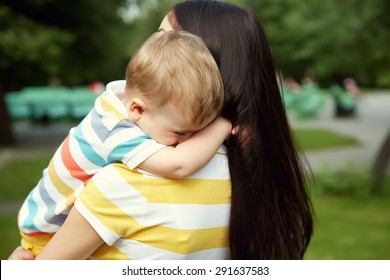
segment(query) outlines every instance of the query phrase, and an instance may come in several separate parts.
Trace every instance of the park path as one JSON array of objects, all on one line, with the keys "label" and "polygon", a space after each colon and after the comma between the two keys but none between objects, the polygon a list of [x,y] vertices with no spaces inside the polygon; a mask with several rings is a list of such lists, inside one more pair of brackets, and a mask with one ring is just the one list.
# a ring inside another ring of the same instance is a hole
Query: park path
[{"label": "park path", "polygon": [[[350,136],[356,138],[361,144],[356,146],[329,149],[306,153],[306,157],[313,171],[317,171],[323,168],[332,169],[342,168],[351,163],[357,167],[361,166],[370,168],[378,152],[380,146],[390,129],[390,92],[381,92],[379,93],[372,93],[362,96],[358,103],[356,115],[354,118],[334,118],[333,110],[334,106],[333,101],[329,98],[327,99],[324,107],[317,119],[300,120],[293,117],[290,118],[292,127],[307,128],[324,128],[340,134]],[[0,148],[0,167],[8,161],[17,158],[29,158],[34,157],[43,153],[53,153],[58,146],[66,136],[69,130],[74,124],[60,124],[44,126],[36,125],[32,126],[28,123],[18,123],[14,128],[16,143],[14,147],[8,148]],[[7,203],[0,204],[0,213],[2,213],[14,211],[20,207],[20,202]],[[387,170],[390,174],[390,165]]]},{"label": "park path", "polygon": [[[327,99],[325,106],[318,118],[310,120],[296,120],[292,118],[291,121],[293,127],[310,128],[322,128],[330,130],[342,135],[351,136],[359,141],[360,145],[341,148],[335,148],[306,153],[306,156],[313,170],[317,171],[325,167],[328,169],[337,169],[345,167],[348,164],[352,164],[357,167],[371,167],[381,145],[390,131],[390,92],[382,92],[380,93],[373,93],[362,96],[359,101],[355,117],[351,118],[334,118],[334,114],[333,110],[334,106],[332,99]],[[386,171],[390,172],[390,163]]]}]

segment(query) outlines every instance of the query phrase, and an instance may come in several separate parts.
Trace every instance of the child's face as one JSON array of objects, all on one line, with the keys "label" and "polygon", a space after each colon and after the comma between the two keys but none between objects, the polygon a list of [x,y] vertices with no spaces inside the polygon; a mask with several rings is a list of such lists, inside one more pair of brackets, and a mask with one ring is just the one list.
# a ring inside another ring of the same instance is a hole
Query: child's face
[{"label": "child's face", "polygon": [[194,124],[189,115],[184,114],[173,105],[171,104],[167,104],[159,107],[150,107],[144,111],[136,123],[144,132],[148,136],[158,142],[165,145],[175,145],[184,141],[191,137],[193,133],[207,126],[213,119],[213,118],[206,120],[201,124]]}]

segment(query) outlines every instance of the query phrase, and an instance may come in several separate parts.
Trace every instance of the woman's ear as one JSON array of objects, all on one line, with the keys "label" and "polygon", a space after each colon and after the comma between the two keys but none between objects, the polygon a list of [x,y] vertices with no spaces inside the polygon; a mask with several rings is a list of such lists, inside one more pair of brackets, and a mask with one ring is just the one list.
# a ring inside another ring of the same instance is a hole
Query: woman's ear
[{"label": "woman's ear", "polygon": [[138,98],[132,98],[128,104],[127,109],[128,107],[129,115],[130,119],[134,122],[138,121],[139,120],[146,109],[147,107],[145,103],[142,99]]}]

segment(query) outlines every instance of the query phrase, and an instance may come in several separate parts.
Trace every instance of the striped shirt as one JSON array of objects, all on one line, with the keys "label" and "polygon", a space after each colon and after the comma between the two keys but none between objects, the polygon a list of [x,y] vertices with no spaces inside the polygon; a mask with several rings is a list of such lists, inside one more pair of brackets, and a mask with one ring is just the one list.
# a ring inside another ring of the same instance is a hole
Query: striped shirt
[{"label": "striped shirt", "polygon": [[76,201],[75,206],[81,214],[92,226],[105,242],[92,256],[92,259],[133,259],[137,260],[148,259],[225,259],[229,258],[228,241],[228,226],[230,214],[231,188],[227,158],[222,147],[208,165],[192,176],[182,180],[177,180],[159,177],[143,171],[130,171],[124,164],[115,164],[107,166],[92,178],[85,187]]},{"label": "striped shirt", "polygon": [[31,191],[21,208],[18,218],[18,223],[21,231],[26,235],[33,236],[49,232],[56,232],[63,223],[75,201],[78,195],[84,187],[84,183],[88,180],[103,167],[111,163],[124,162],[131,170],[137,166],[154,153],[164,147],[144,134],[142,130],[128,119],[127,111],[121,100],[124,91],[125,81],[116,81],[108,84],[106,91],[96,99],[94,108],[77,127],[71,129],[67,137],[57,150],[48,167],[44,170],[43,175],[37,186]]}]

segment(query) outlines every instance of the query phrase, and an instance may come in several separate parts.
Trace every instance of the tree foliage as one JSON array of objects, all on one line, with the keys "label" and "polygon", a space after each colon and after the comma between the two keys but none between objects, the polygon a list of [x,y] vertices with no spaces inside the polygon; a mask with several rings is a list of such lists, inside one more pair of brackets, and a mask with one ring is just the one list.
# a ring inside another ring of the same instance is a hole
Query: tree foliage
[{"label": "tree foliage", "polygon": [[307,0],[258,0],[254,10],[262,20],[267,30],[281,69],[286,74],[301,78],[306,69],[314,69],[318,79],[326,84],[337,82],[346,77],[351,76],[357,79],[362,86],[371,87],[390,87],[390,53],[387,46],[390,44],[389,27],[390,2],[386,0],[374,0],[370,1],[358,0],[346,0],[342,1],[334,0],[321,1]]},{"label": "tree foliage", "polygon": [[75,1],[59,0],[2,0],[0,6],[0,50],[1,54],[0,65],[0,144],[12,144],[12,137],[10,121],[3,98],[4,91],[17,90],[25,86],[46,85],[51,78],[56,77],[66,86],[83,85],[96,80],[107,81],[113,79],[120,79],[124,77],[125,68],[131,53],[129,48],[132,37],[129,26],[125,24],[122,18],[118,16],[118,8],[124,4],[124,0],[108,0],[104,1],[84,0]]},{"label": "tree foliage", "polygon": [[62,80],[64,84],[69,85],[81,84],[98,79],[106,80],[123,72],[124,59],[129,57],[128,45],[130,40],[130,35],[126,36],[128,28],[121,18],[117,15],[118,7],[124,2],[120,0],[101,1],[85,0],[80,1],[52,0],[25,0],[19,1],[5,0],[0,7],[0,22],[5,27],[0,33],[0,50],[5,58],[0,64],[0,70],[2,74],[1,82],[3,86],[12,82],[18,86],[31,85],[42,85],[47,83],[48,78],[55,76]]},{"label": "tree foliage", "polygon": [[[83,0],[76,1],[56,0],[4,0],[0,6],[0,24],[5,27],[0,32],[0,49],[3,58],[0,62],[1,82],[5,80],[18,84],[44,84],[50,76],[57,76],[67,84],[76,84],[98,79],[105,81],[123,76],[124,67],[132,52],[158,27],[168,8],[178,0],[109,0],[105,1]],[[286,74],[301,78],[305,70],[311,68],[315,70],[319,79],[328,83],[339,80],[347,76],[353,76],[365,87],[383,87],[390,86],[389,53],[387,49],[389,42],[389,14],[390,2],[386,0],[346,0],[342,1],[334,0],[323,1],[305,0],[230,0],[230,2],[243,6],[247,6],[258,14],[268,33],[280,67]],[[129,20],[126,24],[122,19],[120,13]]]},{"label": "tree foliage", "polygon": [[[345,77],[352,76],[364,87],[390,87],[390,53],[387,47],[390,43],[389,31],[390,27],[390,2],[386,0],[346,0],[342,1],[334,0],[323,1],[307,0],[227,0],[227,1],[253,10],[261,20],[271,41],[279,67],[285,75],[290,75],[298,79],[302,79],[306,70],[311,69],[315,71],[318,81],[325,86],[335,83],[340,83]],[[156,28],[170,6],[177,1],[173,0],[160,0],[156,6],[156,0],[143,1],[139,0],[130,0],[130,2],[136,2],[144,12],[134,23],[134,33],[144,40],[147,34],[137,32],[141,30],[151,32]]]}]

